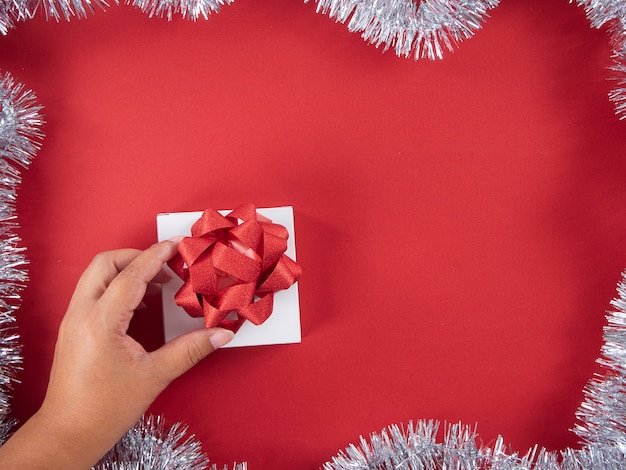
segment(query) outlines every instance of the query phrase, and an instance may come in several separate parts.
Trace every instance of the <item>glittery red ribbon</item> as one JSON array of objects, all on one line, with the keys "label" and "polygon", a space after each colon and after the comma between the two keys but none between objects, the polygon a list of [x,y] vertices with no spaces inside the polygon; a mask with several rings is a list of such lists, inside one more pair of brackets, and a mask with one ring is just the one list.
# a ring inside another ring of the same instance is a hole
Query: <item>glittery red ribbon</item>
[{"label": "glittery red ribbon", "polygon": [[[183,239],[178,246],[179,253],[167,264],[185,282],[175,296],[175,300],[191,317],[204,317],[206,327],[223,327],[236,332],[246,319],[257,325],[263,323],[272,313],[274,292],[289,288],[301,276],[301,267],[284,253],[287,247],[288,232],[286,228],[257,213],[254,205],[248,203],[240,206],[225,216],[212,209],[207,209],[191,228],[192,235]],[[227,318],[231,312],[236,312],[236,319]]]}]

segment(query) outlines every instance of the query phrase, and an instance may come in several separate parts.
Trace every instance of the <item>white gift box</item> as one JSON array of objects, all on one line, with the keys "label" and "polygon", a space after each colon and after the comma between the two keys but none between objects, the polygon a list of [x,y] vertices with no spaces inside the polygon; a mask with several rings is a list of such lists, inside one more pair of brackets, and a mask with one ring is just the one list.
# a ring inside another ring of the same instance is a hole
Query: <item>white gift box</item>
[{"label": "white gift box", "polygon": [[[267,320],[260,325],[255,325],[246,319],[231,342],[223,347],[231,347],[297,343],[301,342],[301,333],[298,288],[298,283],[294,283],[288,290],[279,291],[274,294],[273,312]],[[183,308],[178,306],[174,300],[175,294],[184,283],[168,266],[164,267],[173,278],[162,286],[162,293],[165,342],[195,329],[204,328],[204,317],[195,318],[188,315]],[[191,236],[191,227],[203,214],[199,212],[164,213],[157,215],[157,224],[158,240],[162,241],[178,236]],[[291,206],[271,208],[258,208],[256,212],[270,219],[273,223],[282,225],[287,229],[289,236],[285,254],[296,261],[293,210]],[[223,215],[227,215],[230,211],[218,211]]]}]

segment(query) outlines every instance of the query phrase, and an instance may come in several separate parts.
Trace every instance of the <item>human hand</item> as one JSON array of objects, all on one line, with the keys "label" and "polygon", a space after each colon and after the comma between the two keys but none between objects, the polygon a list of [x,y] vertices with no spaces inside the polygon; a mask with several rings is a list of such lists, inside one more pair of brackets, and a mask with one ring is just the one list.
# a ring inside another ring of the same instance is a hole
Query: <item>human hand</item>
[{"label": "human hand", "polygon": [[[133,313],[142,300],[148,286],[169,280],[163,269],[163,264],[176,254],[177,241],[166,241],[154,245],[145,251],[125,249],[98,254],[81,277],[60,327],[46,396],[40,409],[13,438],[18,437],[25,428],[36,436],[44,431],[48,441],[57,438],[65,447],[57,451],[50,467],[32,465],[18,468],[88,468],[99,460],[140,417],[152,402],[169,383],[216,349],[233,339],[233,332],[218,328],[197,330],[176,338],[150,354],[136,341],[126,334]],[[12,445],[13,437],[0,451],[0,463],[8,445]]]}]

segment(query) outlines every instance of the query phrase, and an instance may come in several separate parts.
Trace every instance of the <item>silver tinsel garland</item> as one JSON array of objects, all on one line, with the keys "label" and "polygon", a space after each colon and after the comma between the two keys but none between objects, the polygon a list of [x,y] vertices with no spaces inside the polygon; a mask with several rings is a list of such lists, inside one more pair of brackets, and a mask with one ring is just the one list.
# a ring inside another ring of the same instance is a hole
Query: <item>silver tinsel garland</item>
[{"label": "silver tinsel garland", "polygon": [[[104,10],[111,5],[106,0],[0,0],[0,34],[6,35],[9,29],[13,28],[17,22],[33,18],[39,11],[43,11],[47,19],[53,18],[57,21],[63,19],[67,21],[74,17],[79,18],[86,18],[89,13],[93,14],[97,9]],[[126,0],[126,3],[135,6],[151,17],[165,17],[171,20],[175,14],[179,14],[190,19],[195,20],[201,17],[208,19],[210,12],[217,12],[221,6],[232,2],[234,0]],[[112,0],[116,5],[120,0]]]},{"label": "silver tinsel garland", "polygon": [[624,26],[621,36],[625,38],[621,48],[615,51],[614,52],[614,64],[611,68],[614,74],[612,78],[616,81],[616,85],[609,94],[609,98],[615,104],[615,111],[620,119],[626,119],[626,26]]},{"label": "silver tinsel garland", "polygon": [[408,57],[412,55],[416,60],[421,58],[442,59],[444,50],[453,51],[460,42],[473,36],[474,32],[481,27],[481,23],[488,10],[496,7],[500,0],[422,0],[417,2],[413,0],[316,0],[318,12],[326,13],[332,18],[341,23],[348,22],[348,29],[352,32],[361,32],[363,38],[377,47],[382,45],[384,49],[393,48],[397,55]]},{"label": "silver tinsel garland", "polygon": [[610,100],[614,103],[616,112],[620,119],[626,119],[626,2],[623,3],[624,8],[621,12],[621,16],[613,20],[610,30],[611,38],[611,42],[613,49],[613,58],[614,62],[611,68],[613,74],[612,78],[616,83],[609,95]]},{"label": "silver tinsel garland", "polygon": [[[141,420],[132,428],[128,432],[104,458],[94,466],[92,470],[203,470],[218,470],[217,466],[213,465],[209,468],[207,457],[202,451],[200,442],[195,439],[193,435],[187,436],[188,428],[177,423],[168,428],[161,417],[150,416]],[[246,470],[246,464],[235,464],[232,470]],[[225,465],[222,470],[228,470]]]},{"label": "silver tinsel garland", "polygon": [[581,422],[576,428],[576,432],[587,444],[609,448],[613,447],[621,449],[624,453],[626,463],[626,272],[618,288],[619,296],[611,302],[616,310],[607,316],[608,323],[604,330],[604,344],[602,348],[602,356],[597,360],[607,371],[604,375],[591,379],[585,389],[586,398],[576,414]]},{"label": "silver tinsel garland", "polygon": [[181,14],[183,18],[186,17],[194,21],[202,17],[207,20],[209,13],[219,11],[220,7],[225,4],[229,4],[234,0],[127,0],[128,2],[150,16],[165,17],[171,21],[175,14]]},{"label": "silver tinsel garland", "polygon": [[28,9],[26,14],[29,18],[35,15],[36,11],[42,8],[47,18],[54,18],[57,22],[63,17],[67,22],[73,17],[82,18],[86,18],[88,12],[92,14],[96,11],[96,8],[103,10],[110,5],[104,0],[38,0],[36,1],[30,0],[31,5]]},{"label": "silver tinsel garland", "polygon": [[614,75],[612,79],[616,81],[616,85],[609,95],[610,100],[614,103],[616,112],[620,119],[626,119],[626,1],[622,0],[576,0],[576,3],[584,8],[593,28],[599,28],[608,24],[611,46],[613,50],[613,56],[614,64],[610,68]]},{"label": "silver tinsel garland", "polygon": [[8,33],[8,30],[14,27],[14,18],[15,14],[12,12],[11,7],[9,2],[5,0],[0,0],[0,34],[5,35]]},{"label": "silver tinsel garland", "polygon": [[21,349],[18,342],[19,338],[15,331],[15,318],[6,312],[0,315],[0,445],[7,439],[11,430],[15,424],[15,420],[9,417],[10,410],[8,393],[11,387],[11,383],[15,378],[16,369],[18,370],[22,361],[21,354]]},{"label": "silver tinsel garland", "polygon": [[17,370],[21,363],[21,350],[15,328],[15,312],[19,306],[20,294],[27,279],[24,267],[28,263],[14,231],[17,227],[17,216],[15,212],[16,190],[21,180],[20,169],[27,167],[39,149],[41,140],[43,136],[41,130],[42,120],[35,96],[30,90],[25,90],[22,84],[17,84],[9,74],[0,77],[0,273],[0,443],[6,439],[14,421],[8,417],[9,413],[8,393]]}]

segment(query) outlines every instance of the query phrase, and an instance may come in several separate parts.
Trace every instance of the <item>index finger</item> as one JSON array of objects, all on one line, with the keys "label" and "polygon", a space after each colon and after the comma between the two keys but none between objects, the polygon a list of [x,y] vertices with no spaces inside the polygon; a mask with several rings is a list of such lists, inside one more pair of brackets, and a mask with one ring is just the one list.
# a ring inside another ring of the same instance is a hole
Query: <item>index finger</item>
[{"label": "index finger", "polygon": [[99,306],[107,324],[114,324],[120,321],[127,327],[134,310],[140,303],[145,293],[148,284],[159,275],[164,264],[176,254],[178,243],[168,240],[153,245],[145,251],[141,252],[120,272],[113,279],[98,301]]},{"label": "index finger", "polygon": [[99,299],[106,290],[115,277],[141,253],[141,250],[133,249],[121,249],[98,253],[93,259],[79,278],[73,297],[73,301],[83,302],[81,301],[93,302]]}]

